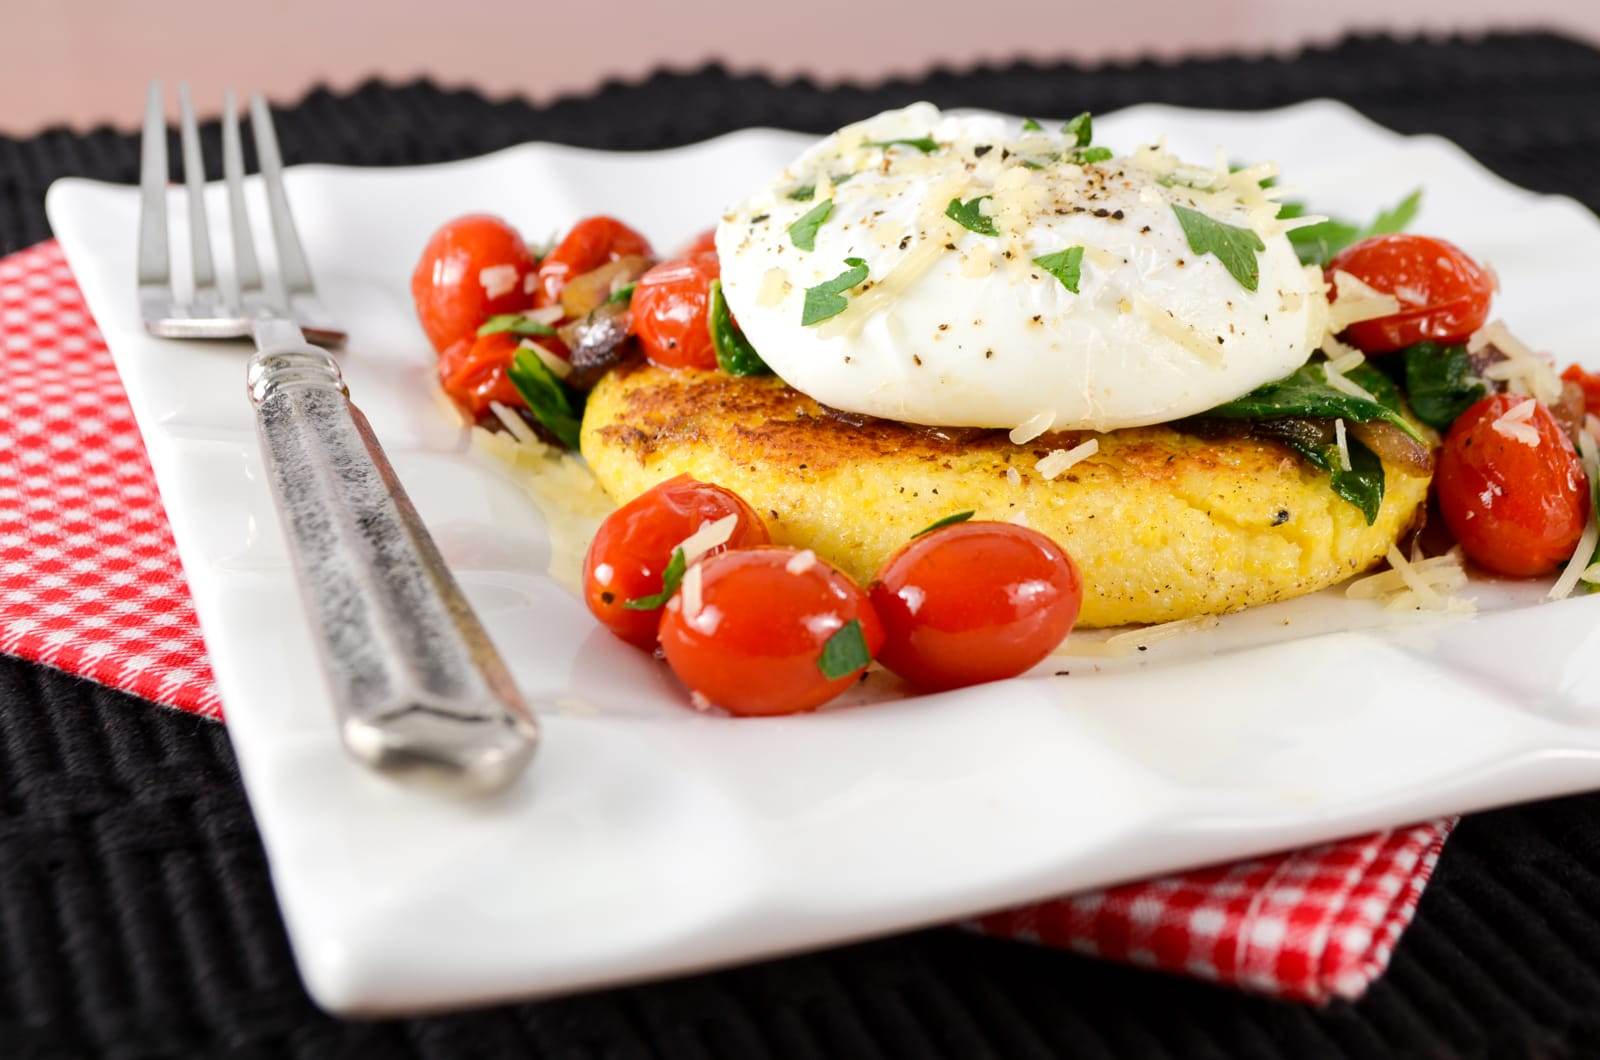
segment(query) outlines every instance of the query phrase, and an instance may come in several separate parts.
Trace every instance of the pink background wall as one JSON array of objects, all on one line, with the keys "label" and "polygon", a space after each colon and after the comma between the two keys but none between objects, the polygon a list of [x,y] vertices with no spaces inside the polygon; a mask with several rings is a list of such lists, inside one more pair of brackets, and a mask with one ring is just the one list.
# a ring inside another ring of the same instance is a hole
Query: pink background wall
[{"label": "pink background wall", "polygon": [[1019,57],[1101,59],[1243,50],[1285,50],[1306,42],[1331,40],[1348,29],[1459,30],[1542,25],[1600,41],[1600,0],[1279,0],[1014,0],[883,2],[872,0],[653,2],[649,0],[521,0],[209,0],[0,0],[0,37],[7,47],[0,68],[0,131],[29,132],[51,122],[136,124],[142,84],[151,74],[190,79],[200,101],[219,101],[224,85],[264,89],[276,99],[289,100],[317,81],[345,87],[375,73],[397,78],[426,73],[449,85],[473,84],[495,94],[520,93],[539,99],[591,87],[608,77],[633,78],[661,65],[688,67],[717,58],[735,69],[863,80],[920,72],[936,62],[961,65]]}]

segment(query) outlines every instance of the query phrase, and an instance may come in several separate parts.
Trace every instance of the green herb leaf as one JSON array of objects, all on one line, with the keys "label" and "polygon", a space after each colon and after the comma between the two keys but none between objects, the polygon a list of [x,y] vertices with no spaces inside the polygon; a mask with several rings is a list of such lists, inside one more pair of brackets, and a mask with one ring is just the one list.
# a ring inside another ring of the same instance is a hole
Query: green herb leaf
[{"label": "green herb leaf", "polygon": [[911,147],[925,154],[933,153],[939,148],[939,144],[930,137],[925,136],[913,139],[905,138],[880,141],[868,141],[863,145],[869,147],[877,147],[886,149],[892,146],[899,145]]},{"label": "green herb leaf", "polygon": [[1403,412],[1403,404],[1399,387],[1389,376],[1368,361],[1345,373],[1346,378],[1355,383],[1370,394],[1387,409],[1397,414]]},{"label": "green herb leaf", "polygon": [[832,634],[825,643],[817,661],[818,668],[829,681],[846,677],[864,668],[872,661],[859,620],[851,619]]},{"label": "green herb leaf", "polygon": [[1081,275],[1081,267],[1085,249],[1082,245],[1034,258],[1033,262],[1059,280],[1070,293],[1078,294]]},{"label": "green herb leaf", "polygon": [[1370,400],[1335,389],[1327,383],[1323,361],[1304,365],[1283,379],[1266,384],[1239,398],[1211,410],[1205,415],[1233,419],[1272,419],[1285,417],[1338,418],[1359,422],[1381,419],[1393,424],[1420,441],[1416,429],[1397,411],[1376,400]]},{"label": "green herb leaf", "polygon": [[1489,392],[1487,384],[1473,369],[1470,358],[1464,346],[1422,342],[1406,348],[1402,354],[1407,388],[1413,411],[1419,420],[1438,431],[1446,431],[1465,410]]},{"label": "green herb leaf", "polygon": [[809,326],[837,315],[847,307],[849,301],[843,296],[845,292],[859,285],[867,279],[869,271],[863,259],[853,257],[844,259],[849,269],[833,278],[806,290],[801,320],[802,326]]},{"label": "green herb leaf", "polygon": [[507,369],[508,376],[525,401],[532,415],[569,449],[578,450],[581,419],[567,388],[532,349],[518,349]]},{"label": "green herb leaf", "polygon": [[662,589],[657,593],[646,596],[626,600],[623,605],[625,609],[637,611],[650,611],[663,607],[678,590],[687,567],[686,554],[680,546],[674,550],[663,572],[662,581]]},{"label": "green herb leaf", "polygon": [[1075,116],[1064,124],[1061,131],[1064,135],[1074,138],[1078,147],[1088,147],[1092,140],[1092,118],[1090,112],[1086,111]]},{"label": "green herb leaf", "polygon": [[945,215],[969,230],[982,235],[991,236],[998,236],[998,231],[992,219],[983,215],[980,209],[980,204],[991,196],[978,196],[964,203],[958,198],[953,198],[946,207]]},{"label": "green herb leaf", "polygon": [[719,367],[730,375],[745,376],[769,374],[771,370],[738,328],[727,306],[720,279],[713,279],[709,289],[708,322],[713,347]]},{"label": "green herb leaf", "polygon": [[1072,155],[1072,160],[1081,165],[1103,162],[1113,158],[1113,152],[1109,148],[1100,146],[1075,149]]},{"label": "green herb leaf", "polygon": [[1043,127],[1038,121],[1032,118],[1028,118],[1023,121],[1021,128],[1026,132],[1037,131],[1042,131]]},{"label": "green herb leaf", "polygon": [[1256,291],[1259,283],[1259,265],[1256,254],[1265,250],[1265,245],[1253,230],[1226,224],[1197,211],[1174,203],[1173,209],[1182,227],[1191,250],[1197,254],[1212,253],[1246,290]]},{"label": "green herb leaf", "polygon": [[492,316],[476,331],[479,337],[505,332],[521,336],[553,336],[557,334],[556,329],[551,326],[529,318],[521,313],[509,313]]},{"label": "green herb leaf", "polygon": [[828,199],[818,204],[790,225],[787,230],[793,244],[798,248],[808,252],[814,250],[817,231],[831,214],[833,199]]},{"label": "green herb leaf", "polygon": [[636,283],[629,283],[614,291],[607,297],[606,304],[626,303],[630,301],[637,285]]},{"label": "green herb leaf", "polygon": [[1348,437],[1345,445],[1350,455],[1351,468],[1348,472],[1343,469],[1336,444],[1327,444],[1313,438],[1318,432],[1310,430],[1303,434],[1292,429],[1274,433],[1270,436],[1292,449],[1312,465],[1330,474],[1330,487],[1335,494],[1358,508],[1369,526],[1374,523],[1380,509],[1385,487],[1385,477],[1381,460],[1359,441]]},{"label": "green herb leaf", "polygon": [[790,199],[796,201],[810,201],[814,198],[815,192],[815,184],[809,184],[797,187],[789,192],[787,196]]},{"label": "green herb leaf", "polygon": [[[1417,188],[1393,207],[1380,212],[1372,222],[1364,227],[1335,218],[1290,231],[1288,237],[1302,263],[1327,266],[1338,253],[1352,244],[1373,235],[1402,232],[1414,219],[1420,207],[1423,189]],[[1289,219],[1302,216],[1307,212],[1303,203],[1287,202],[1280,207],[1279,219]]]},{"label": "green herb leaf", "polygon": [[936,530],[970,520],[975,514],[975,510],[966,510],[949,515],[934,522],[912,535],[912,539],[919,538]]}]

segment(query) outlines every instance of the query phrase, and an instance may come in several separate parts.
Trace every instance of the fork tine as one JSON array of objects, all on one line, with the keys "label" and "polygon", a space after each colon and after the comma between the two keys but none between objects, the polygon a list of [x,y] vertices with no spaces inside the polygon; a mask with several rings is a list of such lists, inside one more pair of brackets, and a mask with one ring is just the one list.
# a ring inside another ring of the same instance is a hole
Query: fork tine
[{"label": "fork tine", "polygon": [[262,279],[254,247],[242,186],[244,171],[236,97],[231,88],[225,91],[222,125],[223,167],[228,197],[233,249],[242,310],[246,316],[253,315],[251,302],[261,299]]},{"label": "fork tine", "polygon": [[250,102],[250,117],[260,171],[266,186],[272,230],[277,253],[280,276],[287,296],[313,292],[312,276],[293,219],[283,184],[283,165],[270,113],[262,94],[253,93]]},{"label": "fork tine", "polygon": [[216,304],[215,277],[204,198],[205,177],[195,116],[187,83],[179,83],[178,90],[182,156],[189,214],[193,278],[196,308],[203,313]]},{"label": "fork tine", "polygon": [[141,198],[138,249],[138,280],[141,287],[159,287],[159,296],[170,301],[170,273],[166,205],[166,189],[168,173],[166,130],[160,81],[152,80],[148,86],[146,111],[141,139]]}]

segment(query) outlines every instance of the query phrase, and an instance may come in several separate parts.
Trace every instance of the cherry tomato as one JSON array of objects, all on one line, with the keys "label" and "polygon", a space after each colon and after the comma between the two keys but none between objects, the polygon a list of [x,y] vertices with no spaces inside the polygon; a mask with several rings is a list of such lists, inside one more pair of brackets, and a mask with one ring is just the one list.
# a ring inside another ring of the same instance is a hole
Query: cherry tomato
[{"label": "cherry tomato", "polygon": [[515,353],[519,340],[508,333],[498,333],[480,337],[472,336],[459,340],[446,349],[439,358],[438,367],[441,383],[447,395],[461,408],[476,420],[488,413],[491,402],[499,402],[513,408],[523,407],[526,403],[507,375],[507,368]]},{"label": "cherry tomato", "polygon": [[1561,378],[1565,381],[1577,384],[1582,389],[1586,412],[1600,417],[1600,373],[1588,372],[1576,364],[1572,364],[1562,373]]},{"label": "cherry tomato", "polygon": [[865,593],[842,572],[809,554],[786,548],[768,547],[725,552],[700,564],[700,608],[691,615],[686,609],[683,590],[669,602],[661,623],[660,641],[669,664],[685,685],[708,701],[740,716],[768,716],[812,710],[849,688],[866,664],[830,679],[820,665],[826,643],[852,621],[859,623],[861,642],[870,656],[883,644],[883,629]]},{"label": "cherry tomato", "polygon": [[1589,494],[1585,473],[1572,444],[1543,404],[1526,422],[1538,433],[1538,445],[1529,445],[1494,428],[1495,421],[1527,398],[1509,394],[1487,397],[1472,406],[1455,421],[1446,438],[1438,460],[1435,483],[1443,519],[1469,558],[1493,572],[1520,577],[1546,575],[1569,559],[1584,528],[1588,516]]},{"label": "cherry tomato", "polygon": [[885,642],[879,661],[922,691],[938,691],[1016,676],[1040,662],[1069,634],[1077,618],[1083,595],[1080,574],[1070,557],[1049,538],[1033,530],[1008,523],[967,522],[936,530],[912,540],[885,564],[870,589],[870,598],[885,627]]},{"label": "cherry tomato", "polygon": [[637,283],[630,304],[634,329],[650,362],[670,368],[715,369],[717,364],[708,324],[709,284],[720,275],[719,257],[713,251],[699,253],[659,264],[644,274]]},{"label": "cherry tomato", "polygon": [[677,257],[689,257],[702,252],[716,252],[715,239],[717,229],[711,228],[702,232],[678,253]]},{"label": "cherry tomato", "polygon": [[1441,239],[1407,234],[1373,236],[1347,248],[1333,259],[1328,272],[1345,271],[1377,290],[1394,295],[1403,307],[1397,314],[1353,324],[1346,331],[1347,340],[1367,353],[1392,352],[1425,340],[1460,344],[1485,323],[1495,286],[1493,276],[1459,248]]},{"label": "cherry tomato", "polygon": [[423,329],[436,351],[441,353],[461,339],[469,338],[489,316],[520,311],[532,305],[533,297],[526,284],[535,262],[519,234],[504,221],[491,215],[476,214],[460,217],[439,228],[428,242],[414,270],[411,285],[414,304]]},{"label": "cherry tomato", "polygon": [[681,475],[657,485],[610,514],[601,525],[587,552],[584,568],[585,599],[592,614],[616,636],[647,651],[654,650],[663,609],[631,610],[625,606],[627,601],[651,596],[663,590],[663,576],[677,546],[701,526],[732,514],[738,517],[728,541],[712,552],[767,544],[770,539],[767,529],[753,509],[734,492]]},{"label": "cherry tomato", "polygon": [[593,216],[578,221],[561,241],[539,264],[535,304],[541,306],[554,303],[569,280],[624,256],[633,255],[654,256],[650,245],[644,237],[623,222],[607,216]]}]

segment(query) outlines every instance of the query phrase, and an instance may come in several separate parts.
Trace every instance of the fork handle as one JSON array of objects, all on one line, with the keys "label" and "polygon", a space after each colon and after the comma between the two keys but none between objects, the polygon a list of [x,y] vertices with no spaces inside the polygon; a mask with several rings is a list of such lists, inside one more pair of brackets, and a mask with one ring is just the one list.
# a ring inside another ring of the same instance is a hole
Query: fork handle
[{"label": "fork handle", "polygon": [[306,342],[294,326],[274,326],[257,328],[258,351],[250,360],[248,380],[258,433],[295,573],[333,696],[343,742],[357,759],[383,772],[441,780],[452,787],[481,792],[505,787],[527,763],[539,738],[533,716],[417,514],[362,413],[351,402],[337,364],[328,353]]}]

